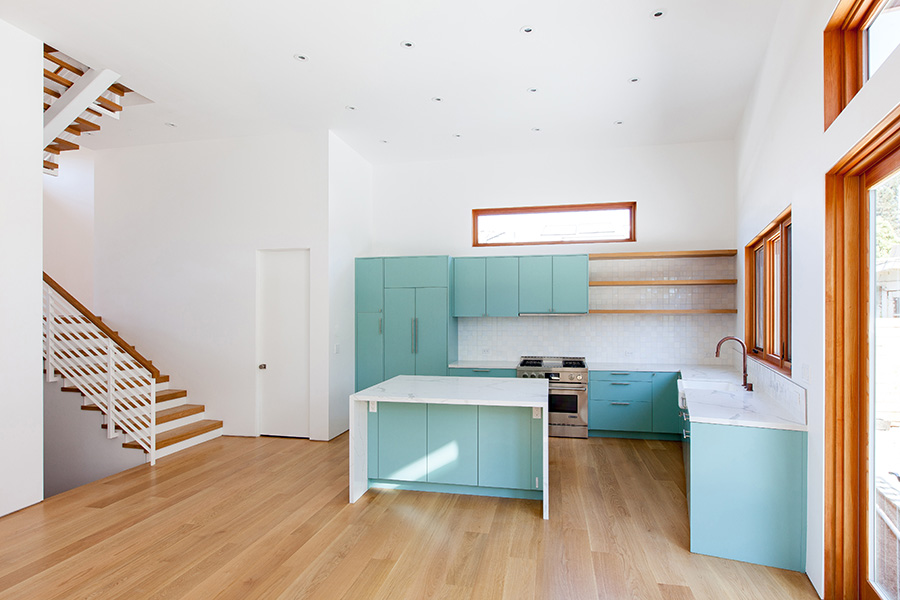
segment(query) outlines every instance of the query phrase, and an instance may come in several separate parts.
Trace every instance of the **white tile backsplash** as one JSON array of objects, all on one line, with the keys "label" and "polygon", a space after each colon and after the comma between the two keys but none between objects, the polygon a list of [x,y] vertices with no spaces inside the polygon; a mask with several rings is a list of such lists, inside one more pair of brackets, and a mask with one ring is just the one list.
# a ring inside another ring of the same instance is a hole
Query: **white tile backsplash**
[{"label": "white tile backsplash", "polygon": [[581,316],[548,316],[493,318],[462,318],[458,320],[459,360],[514,360],[523,355],[583,356],[591,362],[644,363],[670,363],[728,365],[732,359],[726,356],[717,360],[714,356],[716,344],[721,338],[736,333],[736,316],[731,314],[681,315],[666,315],[593,314]]}]

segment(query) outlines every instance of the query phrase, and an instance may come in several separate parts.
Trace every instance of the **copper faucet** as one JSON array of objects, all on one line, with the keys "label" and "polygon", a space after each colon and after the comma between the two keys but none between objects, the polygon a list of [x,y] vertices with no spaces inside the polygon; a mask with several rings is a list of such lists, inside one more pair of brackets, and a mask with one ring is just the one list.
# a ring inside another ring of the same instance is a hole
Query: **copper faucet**
[{"label": "copper faucet", "polygon": [[720,350],[723,343],[729,340],[733,340],[740,344],[742,349],[743,363],[743,386],[748,392],[753,390],[752,384],[747,381],[748,376],[747,367],[747,348],[745,343],[740,338],[732,336],[728,336],[723,338],[718,342],[715,355],[717,358],[720,357]]}]

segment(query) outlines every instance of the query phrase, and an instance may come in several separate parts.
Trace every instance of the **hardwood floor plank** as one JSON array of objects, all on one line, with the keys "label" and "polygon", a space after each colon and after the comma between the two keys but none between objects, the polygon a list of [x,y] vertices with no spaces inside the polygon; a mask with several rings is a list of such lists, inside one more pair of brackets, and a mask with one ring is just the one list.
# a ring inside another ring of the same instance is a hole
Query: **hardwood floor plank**
[{"label": "hardwood floor plank", "polygon": [[551,520],[542,521],[540,501],[372,489],[355,504],[348,504],[348,435],[327,443],[281,438],[219,438],[160,460],[155,467],[143,465],[49,499],[0,519],[0,600],[60,600],[73,598],[171,600],[210,598],[252,600],[277,598],[396,600],[410,599],[545,600],[593,598],[623,600],[749,600],[783,598],[816,600],[806,575],[690,553],[680,443],[596,438],[581,440],[552,438],[550,442]]}]

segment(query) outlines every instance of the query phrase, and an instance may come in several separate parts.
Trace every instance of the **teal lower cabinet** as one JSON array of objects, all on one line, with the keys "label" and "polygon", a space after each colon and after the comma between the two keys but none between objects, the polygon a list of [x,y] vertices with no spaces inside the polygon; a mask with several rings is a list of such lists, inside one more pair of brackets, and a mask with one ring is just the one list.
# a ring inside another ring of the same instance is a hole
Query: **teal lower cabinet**
[{"label": "teal lower cabinet", "polygon": [[516,369],[488,368],[450,368],[448,372],[450,376],[465,377],[516,377]]},{"label": "teal lower cabinet", "polygon": [[385,486],[394,488],[531,499],[543,499],[543,472],[542,420],[534,417],[532,408],[386,402],[378,402],[376,412],[367,413],[368,443],[368,484],[373,487]]},{"label": "teal lower cabinet", "polygon": [[690,423],[689,443],[684,445],[690,521],[690,548],[692,552],[797,571],[805,571],[806,541],[806,492],[807,436],[806,432],[700,423]]},{"label": "teal lower cabinet", "polygon": [[655,439],[676,441],[681,439],[681,419],[678,405],[677,372],[666,373],[633,371],[590,371],[589,379],[588,429],[591,437],[618,437]]},{"label": "teal lower cabinet", "polygon": [[477,406],[437,404],[428,404],[427,409],[427,453],[426,462],[428,482],[463,485],[478,485],[478,435],[479,415]]}]

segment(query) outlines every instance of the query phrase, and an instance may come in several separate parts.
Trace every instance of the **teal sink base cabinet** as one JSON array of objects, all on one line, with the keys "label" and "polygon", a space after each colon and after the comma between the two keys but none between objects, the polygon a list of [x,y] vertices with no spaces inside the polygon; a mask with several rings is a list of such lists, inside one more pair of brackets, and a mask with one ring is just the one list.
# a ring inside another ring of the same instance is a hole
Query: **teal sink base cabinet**
[{"label": "teal sink base cabinet", "polygon": [[685,459],[690,527],[690,548],[691,552],[802,572],[806,565],[806,492],[807,436],[806,432],[700,423],[690,423],[689,437],[685,441]]},{"label": "teal sink base cabinet", "polygon": [[638,439],[662,441],[682,441],[682,434],[677,434],[646,432],[630,432],[610,430],[601,430],[597,429],[588,431],[588,437],[618,438],[623,439]]}]

